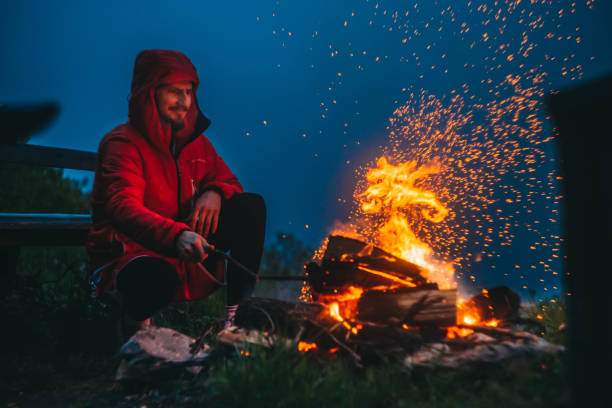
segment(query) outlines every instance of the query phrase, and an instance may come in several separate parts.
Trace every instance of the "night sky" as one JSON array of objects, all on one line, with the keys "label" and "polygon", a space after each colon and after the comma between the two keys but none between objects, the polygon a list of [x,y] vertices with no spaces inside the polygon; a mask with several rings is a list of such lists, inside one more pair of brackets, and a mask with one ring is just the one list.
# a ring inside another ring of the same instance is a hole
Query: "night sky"
[{"label": "night sky", "polygon": [[[213,122],[206,135],[248,191],[263,194],[268,206],[268,242],[279,231],[293,233],[311,247],[318,247],[336,219],[345,223],[354,206],[353,193],[364,170],[389,149],[390,118],[399,106],[418,106],[422,91],[443,101],[460,93],[468,104],[485,105],[503,98],[493,91],[511,75],[520,77],[519,84],[535,86],[540,93],[572,86],[612,73],[612,31],[608,25],[612,15],[610,2],[602,0],[554,1],[499,0],[447,1],[263,1],[249,2],[141,2],[23,1],[3,2],[1,32],[0,103],[15,106],[34,102],[55,101],[62,107],[58,119],[30,142],[36,144],[94,151],[104,134],[127,119],[127,101],[135,56],[145,48],[177,49],[185,53],[197,68],[201,83],[198,95],[201,109]],[[551,236],[560,236],[559,199],[550,210],[544,199],[534,199],[515,213],[511,228],[501,241],[512,235],[510,244],[490,243],[498,250],[494,260],[481,260],[482,248],[473,244],[475,239],[450,251],[471,260],[456,267],[464,285],[476,288],[505,283],[518,290],[534,289],[542,296],[560,291],[561,258],[550,258]],[[542,162],[535,165],[534,180],[550,179],[557,170],[554,142],[546,140],[553,132],[541,102],[536,113],[543,122],[542,129],[530,138],[540,140]],[[527,187],[511,176],[504,182],[511,185],[498,198],[492,189],[491,215],[508,199],[507,190],[523,196]],[[545,249],[529,227],[535,219],[540,226],[537,235],[547,235]],[[67,176],[93,179],[89,172],[66,171]],[[539,196],[559,194],[559,185],[550,185]],[[475,115],[471,126],[489,126]]]}]

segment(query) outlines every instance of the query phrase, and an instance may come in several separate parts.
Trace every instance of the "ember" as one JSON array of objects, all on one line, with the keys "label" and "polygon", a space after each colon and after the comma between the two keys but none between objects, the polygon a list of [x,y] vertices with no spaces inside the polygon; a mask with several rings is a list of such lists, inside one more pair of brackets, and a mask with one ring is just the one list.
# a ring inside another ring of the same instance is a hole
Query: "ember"
[{"label": "ember", "polygon": [[457,337],[464,337],[474,333],[474,330],[469,328],[460,328],[456,326],[452,326],[447,328],[447,333],[446,337],[449,339],[453,339]]},{"label": "ember", "polygon": [[316,343],[310,343],[302,341],[299,341],[298,346],[298,350],[302,352],[306,352],[311,350],[315,350],[318,348]]}]

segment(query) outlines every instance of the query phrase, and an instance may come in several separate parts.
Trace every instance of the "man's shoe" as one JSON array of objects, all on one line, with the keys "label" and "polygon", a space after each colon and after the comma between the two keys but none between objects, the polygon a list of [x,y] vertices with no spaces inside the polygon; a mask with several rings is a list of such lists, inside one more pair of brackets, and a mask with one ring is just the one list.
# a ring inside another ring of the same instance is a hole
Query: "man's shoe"
[{"label": "man's shoe", "polygon": [[227,305],[226,308],[226,318],[223,329],[227,329],[233,326],[234,325],[236,313],[239,305]]}]

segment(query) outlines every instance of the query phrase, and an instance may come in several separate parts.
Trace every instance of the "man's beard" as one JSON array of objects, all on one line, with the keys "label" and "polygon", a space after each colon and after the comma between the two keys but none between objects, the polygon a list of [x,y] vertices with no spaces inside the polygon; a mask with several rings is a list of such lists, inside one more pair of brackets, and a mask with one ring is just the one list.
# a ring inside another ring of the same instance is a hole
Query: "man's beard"
[{"label": "man's beard", "polygon": [[183,129],[185,125],[184,120],[185,119],[180,119],[178,122],[173,119],[170,117],[163,114],[160,114],[161,119],[167,122],[171,125],[171,130],[176,131]]}]

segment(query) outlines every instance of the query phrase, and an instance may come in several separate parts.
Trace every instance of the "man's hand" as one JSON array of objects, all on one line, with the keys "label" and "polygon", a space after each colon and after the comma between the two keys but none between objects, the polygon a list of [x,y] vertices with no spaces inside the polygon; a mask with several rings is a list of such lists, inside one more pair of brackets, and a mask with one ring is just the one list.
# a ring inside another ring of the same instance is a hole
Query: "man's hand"
[{"label": "man's hand", "polygon": [[217,192],[212,190],[208,190],[201,195],[197,200],[191,216],[189,218],[189,223],[192,229],[201,235],[207,237],[209,233],[213,234],[216,232],[218,224],[218,220],[221,208],[221,195]]},{"label": "man's hand", "polygon": [[177,240],[176,245],[177,252],[180,258],[184,260],[199,263],[208,257],[208,251],[214,249],[214,247],[208,243],[204,237],[192,231],[185,230],[181,232]]}]

